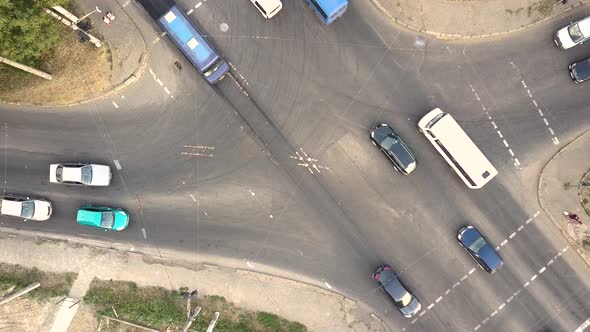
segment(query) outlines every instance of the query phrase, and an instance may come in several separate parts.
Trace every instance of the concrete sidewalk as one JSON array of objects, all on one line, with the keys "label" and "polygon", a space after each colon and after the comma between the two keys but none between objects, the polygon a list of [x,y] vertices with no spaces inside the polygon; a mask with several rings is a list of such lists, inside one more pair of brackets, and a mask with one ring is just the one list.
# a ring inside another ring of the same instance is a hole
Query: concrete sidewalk
[{"label": "concrete sidewalk", "polygon": [[412,30],[430,34],[442,39],[475,38],[482,38],[501,35],[524,29],[590,2],[590,0],[568,0],[566,4],[562,4],[560,0],[371,0],[384,14],[395,22]]},{"label": "concrete sidewalk", "polygon": [[[581,181],[590,168],[590,155],[588,151],[590,144],[590,130],[575,139],[553,156],[543,169],[539,178],[538,191],[539,203],[549,218],[585,261],[590,266],[589,248],[584,248],[581,241],[585,238],[590,239],[590,218],[582,207],[579,193]],[[581,217],[582,225],[569,224],[562,211],[574,212]]]},{"label": "concrete sidewalk", "polygon": [[[83,297],[93,278],[134,281],[140,286],[158,286],[177,290],[181,287],[198,290],[200,294],[222,296],[239,307],[255,311],[266,311],[306,325],[311,331],[334,332],[359,331],[391,331],[363,305],[334,292],[307,284],[251,271],[205,264],[182,264],[184,267],[168,260],[163,264],[161,258],[110,249],[105,249],[51,240],[37,239],[21,235],[8,235],[3,232],[0,241],[0,263],[16,264],[51,272],[75,272],[79,274],[70,292],[70,304]],[[60,309],[54,321],[55,331],[65,331],[62,323],[69,323],[71,311]]]}]

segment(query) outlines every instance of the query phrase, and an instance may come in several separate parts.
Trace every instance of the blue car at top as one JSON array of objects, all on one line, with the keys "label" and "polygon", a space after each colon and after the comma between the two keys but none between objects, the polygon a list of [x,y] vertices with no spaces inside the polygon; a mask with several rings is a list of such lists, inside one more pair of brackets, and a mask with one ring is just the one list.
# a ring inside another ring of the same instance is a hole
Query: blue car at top
[{"label": "blue car at top", "polygon": [[503,260],[492,246],[478,230],[473,226],[464,226],[459,232],[457,236],[459,242],[479,265],[484,270],[489,273],[493,273],[499,269],[503,264]]}]

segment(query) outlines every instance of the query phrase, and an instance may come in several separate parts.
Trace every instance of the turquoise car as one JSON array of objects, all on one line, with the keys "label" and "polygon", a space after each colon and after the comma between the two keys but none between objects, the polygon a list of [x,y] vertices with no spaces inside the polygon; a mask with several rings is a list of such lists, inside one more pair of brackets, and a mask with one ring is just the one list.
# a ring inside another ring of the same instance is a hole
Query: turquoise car
[{"label": "turquoise car", "polygon": [[116,208],[97,206],[87,204],[80,207],[77,213],[77,223],[81,225],[112,230],[119,231],[123,230],[128,227],[129,217],[128,212],[121,208]]}]

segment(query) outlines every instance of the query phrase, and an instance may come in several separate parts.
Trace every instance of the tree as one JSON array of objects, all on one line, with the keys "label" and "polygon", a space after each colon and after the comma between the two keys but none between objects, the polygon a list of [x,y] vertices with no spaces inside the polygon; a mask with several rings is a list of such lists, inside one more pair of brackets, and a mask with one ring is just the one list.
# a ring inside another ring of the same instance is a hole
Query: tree
[{"label": "tree", "polygon": [[38,65],[41,57],[47,52],[60,42],[58,22],[54,20],[51,16],[43,12],[43,8],[49,8],[56,5],[66,6],[70,0],[49,0],[45,1],[25,0],[0,0],[0,55],[15,61],[23,63],[32,66]]}]

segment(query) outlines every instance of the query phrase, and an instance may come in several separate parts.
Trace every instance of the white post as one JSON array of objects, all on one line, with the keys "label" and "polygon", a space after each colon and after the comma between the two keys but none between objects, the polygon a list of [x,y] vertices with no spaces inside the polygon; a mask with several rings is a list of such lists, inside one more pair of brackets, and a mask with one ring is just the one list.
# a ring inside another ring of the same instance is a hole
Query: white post
[{"label": "white post", "polygon": [[215,326],[220,315],[220,312],[216,312],[215,311],[214,316],[207,329],[206,332],[213,332],[213,330]]},{"label": "white post", "polygon": [[77,24],[78,23],[87,17],[96,12],[101,13],[101,11],[96,5],[95,9],[96,8],[95,10],[83,16],[77,20],[74,24]]}]

